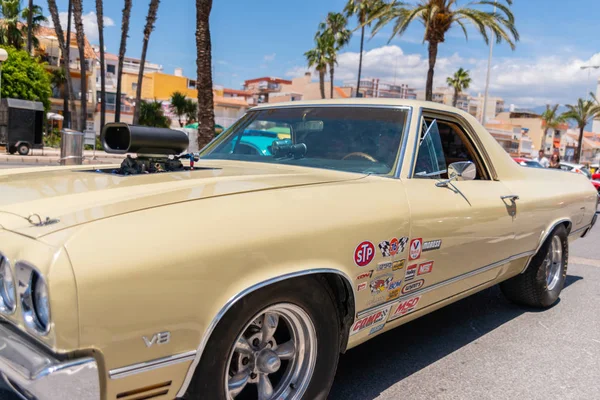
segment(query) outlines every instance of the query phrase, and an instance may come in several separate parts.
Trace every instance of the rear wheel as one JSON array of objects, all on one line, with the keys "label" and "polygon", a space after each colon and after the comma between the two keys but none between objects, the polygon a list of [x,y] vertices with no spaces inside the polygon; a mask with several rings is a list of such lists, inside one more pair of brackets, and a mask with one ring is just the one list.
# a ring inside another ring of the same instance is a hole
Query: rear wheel
[{"label": "rear wheel", "polygon": [[568,258],[568,235],[565,227],[561,225],[555,229],[533,258],[526,272],[501,283],[501,290],[508,299],[516,303],[532,307],[545,308],[550,306],[556,302],[564,286],[567,272]]},{"label": "rear wheel", "polygon": [[311,399],[325,399],[333,381],[339,355],[339,317],[328,288],[317,278],[307,277],[294,279],[270,286],[249,295],[236,303],[217,326],[208,342],[187,393],[185,399],[257,399],[261,400],[282,399],[290,400]]},{"label": "rear wheel", "polygon": [[8,146],[8,151],[10,155],[11,153],[11,155],[16,153],[17,151],[17,150],[16,146]]},{"label": "rear wheel", "polygon": [[20,144],[18,147],[18,152],[21,156],[25,156],[29,154],[30,148],[28,144]]}]

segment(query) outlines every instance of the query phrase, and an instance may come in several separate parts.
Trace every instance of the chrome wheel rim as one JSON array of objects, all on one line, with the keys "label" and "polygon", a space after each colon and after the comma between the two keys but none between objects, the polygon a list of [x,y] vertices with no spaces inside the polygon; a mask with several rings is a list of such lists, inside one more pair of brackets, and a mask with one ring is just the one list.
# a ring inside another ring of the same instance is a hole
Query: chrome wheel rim
[{"label": "chrome wheel rim", "polygon": [[559,282],[562,273],[563,259],[562,241],[558,236],[554,236],[552,240],[551,245],[548,252],[544,262],[546,271],[547,286],[548,290],[553,290]]},{"label": "chrome wheel rim", "polygon": [[317,344],[316,332],[312,320],[302,308],[287,302],[266,308],[253,317],[243,330],[232,347],[228,360],[225,383],[225,390],[230,399],[256,399],[260,400],[283,399],[301,399],[311,380],[316,362]]}]

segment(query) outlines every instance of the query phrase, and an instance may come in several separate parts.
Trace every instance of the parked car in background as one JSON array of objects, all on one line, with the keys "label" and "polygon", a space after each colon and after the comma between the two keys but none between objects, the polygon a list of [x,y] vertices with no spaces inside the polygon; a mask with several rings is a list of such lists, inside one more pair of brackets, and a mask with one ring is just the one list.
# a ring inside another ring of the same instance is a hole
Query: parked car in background
[{"label": "parked car in background", "polygon": [[562,170],[581,174],[585,175],[588,179],[592,179],[592,175],[590,171],[585,166],[581,164],[577,164],[561,161],[560,165]]},{"label": "parked car in background", "polygon": [[534,168],[544,168],[539,162],[534,160],[525,158],[517,157],[513,157],[513,160],[522,166],[524,166]]},{"label": "parked car in background", "polygon": [[600,181],[600,173],[596,173],[592,175],[592,179],[595,180],[596,180]]},{"label": "parked car in background", "polygon": [[600,180],[594,180],[594,179],[591,181],[593,185],[599,193],[600,196]]},{"label": "parked car in background", "polygon": [[[529,307],[548,308],[557,302],[566,280],[570,241],[585,236],[596,222],[597,193],[583,176],[518,166],[473,115],[437,103],[392,99],[350,99],[309,102],[296,102],[259,105],[203,149],[193,171],[176,157],[189,145],[183,132],[135,128],[122,124],[107,124],[102,136],[104,150],[124,156],[123,165],[53,167],[0,171],[0,376],[25,399],[98,400],[247,399],[326,400],[336,372],[340,354],[376,336],[496,284],[510,301]],[[289,139],[261,130],[284,124],[290,127]],[[409,343],[399,336],[398,347]],[[373,373],[365,363],[364,374]]]}]

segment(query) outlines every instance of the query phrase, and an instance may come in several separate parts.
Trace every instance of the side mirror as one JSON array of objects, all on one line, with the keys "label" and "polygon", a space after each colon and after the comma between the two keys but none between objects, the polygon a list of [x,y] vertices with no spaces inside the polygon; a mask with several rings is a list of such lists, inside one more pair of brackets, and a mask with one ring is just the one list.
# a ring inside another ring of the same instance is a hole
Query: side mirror
[{"label": "side mirror", "polygon": [[449,179],[438,182],[435,186],[442,187],[446,187],[453,181],[463,181],[474,180],[477,174],[476,165],[470,161],[464,162],[457,162],[453,163],[448,166],[448,175]]}]

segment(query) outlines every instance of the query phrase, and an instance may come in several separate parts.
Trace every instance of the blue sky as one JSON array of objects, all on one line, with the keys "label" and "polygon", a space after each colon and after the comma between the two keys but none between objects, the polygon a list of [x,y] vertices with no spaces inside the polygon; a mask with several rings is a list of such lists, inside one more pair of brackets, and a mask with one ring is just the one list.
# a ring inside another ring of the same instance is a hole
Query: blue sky
[{"label": "blue sky", "polygon": [[[600,65],[600,36],[597,32],[597,17],[600,11],[598,0],[580,0],[569,2],[554,0],[514,0],[513,8],[521,38],[514,53],[505,43],[494,48],[494,70],[492,76],[492,92],[519,106],[541,105],[550,102],[568,103],[585,94],[592,86],[587,74],[579,69],[581,65],[591,64]],[[303,53],[313,46],[313,37],[318,24],[329,11],[342,11],[345,0],[214,0],[211,22],[215,83],[238,89],[244,80],[261,76],[279,76],[287,79],[307,71]],[[388,44],[389,28],[366,42],[364,76],[408,84],[419,89],[424,86],[427,60],[427,47],[422,42],[422,26],[417,23],[400,38],[395,38]],[[174,68],[183,66],[186,76],[195,76],[195,0],[162,0],[156,29],[151,38],[148,60],[164,66],[166,72],[172,73]],[[483,89],[488,48],[475,31],[471,30],[468,43],[460,30],[449,31],[446,42],[440,46],[436,71],[436,85],[443,85],[446,77],[460,66],[472,70],[474,95]],[[123,0],[104,0],[105,16],[110,19],[105,32],[107,51],[117,53],[119,44]],[[134,0],[128,51],[128,56],[139,57],[141,51],[142,33],[149,0]],[[341,52],[336,83],[355,79],[359,45],[359,34],[355,33],[350,44]],[[85,19],[91,42],[96,42],[94,15],[88,15]],[[95,0],[84,0],[84,14],[95,12]],[[58,0],[59,9],[66,12],[67,0]],[[600,70],[592,72],[592,81],[600,75]]]}]

